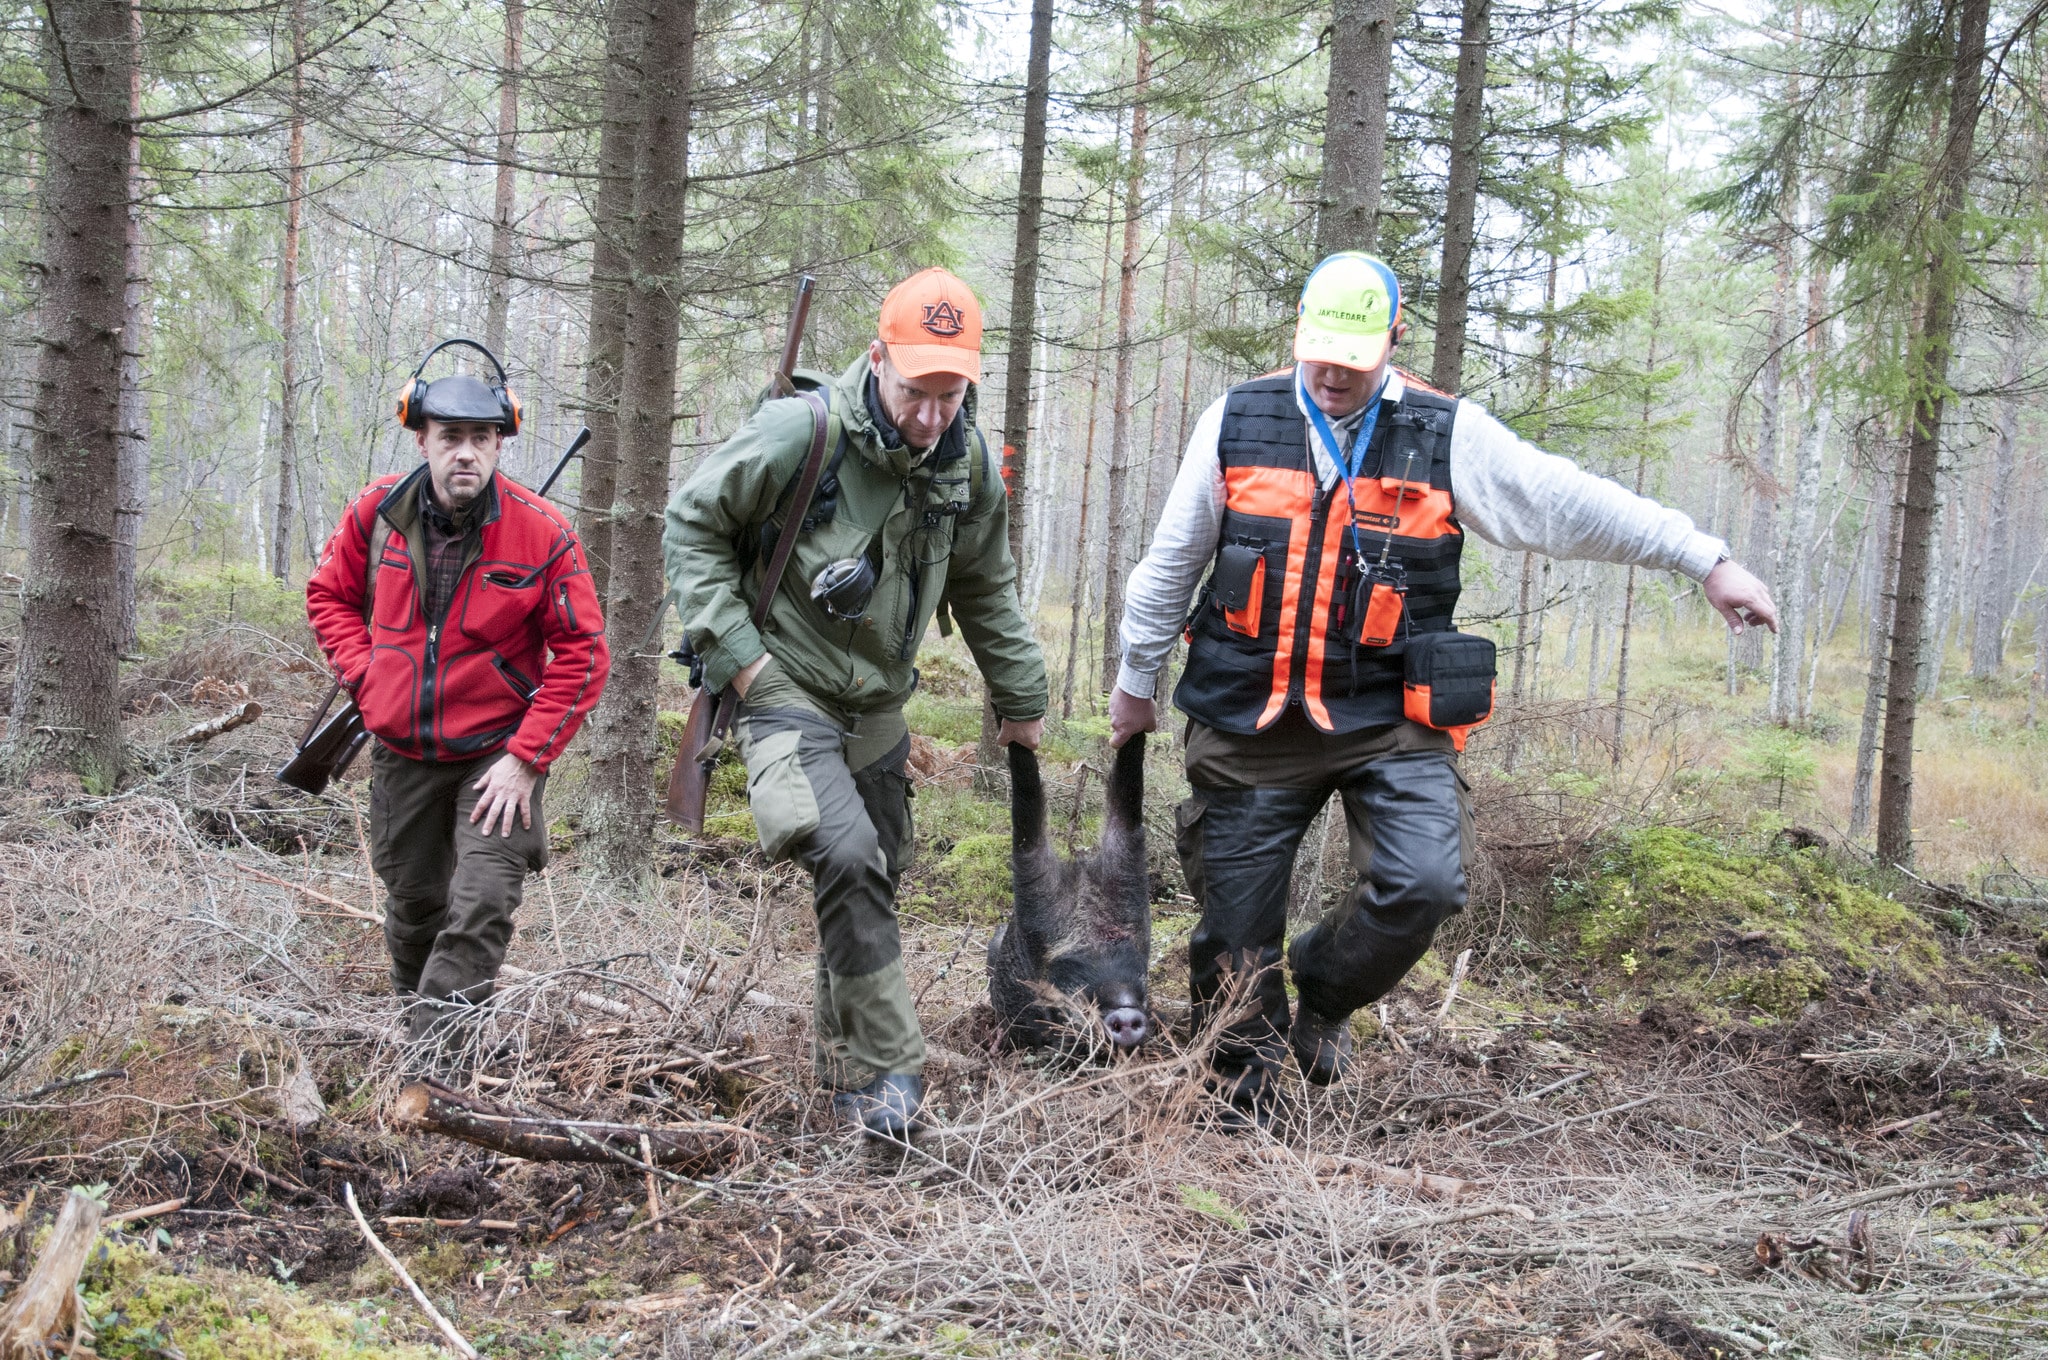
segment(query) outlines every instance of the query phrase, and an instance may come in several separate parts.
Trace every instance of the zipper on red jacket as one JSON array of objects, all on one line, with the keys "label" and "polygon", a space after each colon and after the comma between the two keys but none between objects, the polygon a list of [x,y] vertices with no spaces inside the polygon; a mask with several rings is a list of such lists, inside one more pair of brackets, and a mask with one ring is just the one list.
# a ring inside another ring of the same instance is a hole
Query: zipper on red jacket
[{"label": "zipper on red jacket", "polygon": [[438,665],[438,639],[440,622],[430,624],[425,648],[419,702],[419,729],[421,733],[421,759],[430,761],[435,759],[435,746],[433,738],[433,704]]}]

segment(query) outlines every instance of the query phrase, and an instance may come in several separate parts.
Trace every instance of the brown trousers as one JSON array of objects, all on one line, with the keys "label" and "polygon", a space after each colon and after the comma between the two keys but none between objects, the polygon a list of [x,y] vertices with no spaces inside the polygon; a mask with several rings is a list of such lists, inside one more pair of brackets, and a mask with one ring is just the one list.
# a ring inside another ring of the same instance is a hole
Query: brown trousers
[{"label": "brown trousers", "polygon": [[479,799],[478,783],[503,752],[468,761],[428,762],[414,760],[372,743],[371,852],[374,867],[387,892],[385,931],[394,991],[431,1000],[479,1003],[489,998],[512,935],[526,875],[546,866],[548,844],[543,802],[545,774],[534,788],[531,828],[521,827],[516,817],[511,835],[486,835],[469,818]]}]

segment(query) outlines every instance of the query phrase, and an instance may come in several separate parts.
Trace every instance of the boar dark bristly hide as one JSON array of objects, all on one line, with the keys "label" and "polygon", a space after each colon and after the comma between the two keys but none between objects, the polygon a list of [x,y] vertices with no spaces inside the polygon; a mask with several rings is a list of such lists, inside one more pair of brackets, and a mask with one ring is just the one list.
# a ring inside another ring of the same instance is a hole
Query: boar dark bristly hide
[{"label": "boar dark bristly hide", "polygon": [[1013,744],[1009,748],[1012,794],[1014,911],[988,946],[991,1002],[1010,1042],[1032,1046],[1090,1046],[1103,1041],[1123,1051],[1141,1044],[1152,1028],[1147,1006],[1150,913],[1143,813],[1144,736],[1136,736],[1119,750],[1108,782],[1103,837],[1097,851],[1070,862],[1062,860],[1050,845],[1043,785],[1035,753]]}]

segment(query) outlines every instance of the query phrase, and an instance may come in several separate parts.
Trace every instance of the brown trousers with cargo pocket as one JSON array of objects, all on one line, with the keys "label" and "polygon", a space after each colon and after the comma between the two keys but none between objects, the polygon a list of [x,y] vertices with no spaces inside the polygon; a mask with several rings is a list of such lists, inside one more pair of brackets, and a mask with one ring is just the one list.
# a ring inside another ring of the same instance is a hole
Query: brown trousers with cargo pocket
[{"label": "brown trousers with cargo pocket", "polygon": [[484,834],[482,826],[469,820],[481,794],[476,785],[503,752],[463,761],[425,763],[372,744],[371,853],[374,868],[387,893],[385,928],[394,990],[402,996],[477,1004],[489,999],[513,932],[526,874],[545,868],[548,848],[543,798],[546,776],[537,781],[532,800],[532,826],[523,827],[516,816],[510,834]]}]

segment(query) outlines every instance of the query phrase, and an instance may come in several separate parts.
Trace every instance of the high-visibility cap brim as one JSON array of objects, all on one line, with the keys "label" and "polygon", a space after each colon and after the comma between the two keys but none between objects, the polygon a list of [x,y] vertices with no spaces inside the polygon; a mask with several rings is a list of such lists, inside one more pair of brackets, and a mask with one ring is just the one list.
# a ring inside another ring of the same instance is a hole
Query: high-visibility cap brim
[{"label": "high-visibility cap brim", "polygon": [[1400,316],[1401,299],[1398,282],[1390,266],[1378,258],[1361,252],[1342,252],[1322,260],[1306,281],[1300,300],[1294,350],[1297,361],[1325,363],[1363,370],[1371,370],[1386,361]]},{"label": "high-visibility cap brim", "polygon": [[1391,348],[1391,332],[1382,331],[1375,336],[1351,336],[1322,333],[1309,334],[1306,327],[1298,327],[1294,347],[1294,356],[1297,362],[1323,363],[1364,371],[1376,368],[1386,360]]},{"label": "high-visibility cap brim", "polygon": [[940,374],[956,375],[974,383],[981,382],[981,356],[978,350],[970,350],[954,344],[915,344],[889,343],[888,358],[900,376],[913,379]]}]

